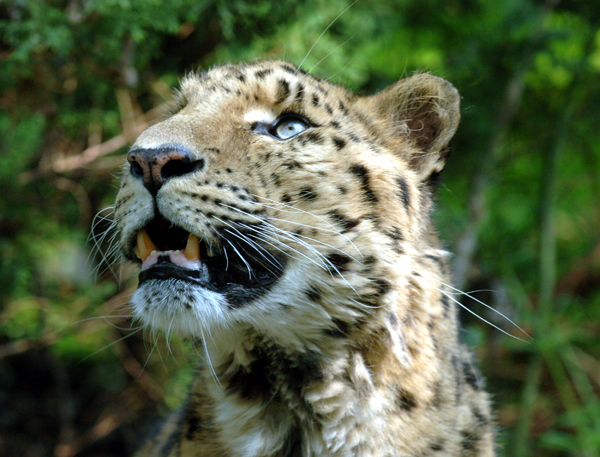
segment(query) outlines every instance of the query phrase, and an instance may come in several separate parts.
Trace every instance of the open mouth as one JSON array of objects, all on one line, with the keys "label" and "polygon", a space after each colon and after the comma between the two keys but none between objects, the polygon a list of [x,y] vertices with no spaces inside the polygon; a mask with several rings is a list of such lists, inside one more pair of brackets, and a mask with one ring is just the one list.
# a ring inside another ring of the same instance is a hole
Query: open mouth
[{"label": "open mouth", "polygon": [[232,239],[224,235],[219,236],[222,242],[219,246],[207,242],[179,227],[159,215],[137,233],[134,248],[135,253],[142,263],[142,270],[139,277],[139,285],[151,280],[177,279],[228,295],[256,295],[256,289],[264,289],[274,282],[282,275],[283,259],[272,254],[262,247],[248,235],[241,234]]}]

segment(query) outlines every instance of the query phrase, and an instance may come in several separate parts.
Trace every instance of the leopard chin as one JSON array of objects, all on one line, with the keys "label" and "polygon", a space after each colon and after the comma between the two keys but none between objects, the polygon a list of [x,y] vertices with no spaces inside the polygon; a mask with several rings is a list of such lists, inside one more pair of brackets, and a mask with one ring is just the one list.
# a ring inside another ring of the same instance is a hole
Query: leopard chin
[{"label": "leopard chin", "polygon": [[187,335],[199,337],[205,333],[227,324],[227,316],[222,310],[240,307],[259,298],[268,292],[283,275],[286,258],[270,255],[267,259],[260,257],[248,243],[235,243],[228,241],[228,248],[234,248],[236,253],[243,253],[243,257],[228,256],[226,248],[208,242],[172,223],[162,216],[154,218],[135,234],[133,251],[141,264],[138,287],[131,300],[135,314],[139,319],[152,327],[168,331],[174,330]]}]

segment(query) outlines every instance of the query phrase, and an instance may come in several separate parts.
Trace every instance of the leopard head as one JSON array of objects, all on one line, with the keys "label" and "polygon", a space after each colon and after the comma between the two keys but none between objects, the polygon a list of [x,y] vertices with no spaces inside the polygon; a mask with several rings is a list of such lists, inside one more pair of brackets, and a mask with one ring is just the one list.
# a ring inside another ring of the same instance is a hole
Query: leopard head
[{"label": "leopard head", "polygon": [[141,266],[138,288],[131,301],[137,315],[148,325],[201,337],[208,332],[224,344],[237,334],[252,329],[286,344],[305,344],[327,336],[346,335],[369,327],[369,319],[402,296],[417,253],[435,243],[429,220],[433,183],[445,164],[448,144],[459,122],[459,96],[452,84],[425,73],[402,80],[374,96],[360,98],[343,88],[314,77],[284,62],[258,62],[223,66],[184,78],[170,117],[142,132],[128,154],[115,212],[123,256]]}]

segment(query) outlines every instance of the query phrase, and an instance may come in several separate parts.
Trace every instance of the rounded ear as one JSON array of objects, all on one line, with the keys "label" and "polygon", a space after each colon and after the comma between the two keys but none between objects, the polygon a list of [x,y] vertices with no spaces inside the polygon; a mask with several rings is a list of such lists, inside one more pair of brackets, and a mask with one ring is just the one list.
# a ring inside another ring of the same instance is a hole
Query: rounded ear
[{"label": "rounded ear", "polygon": [[375,112],[382,122],[386,135],[392,141],[399,136],[413,144],[415,150],[410,151],[409,163],[423,181],[428,180],[431,175],[442,171],[449,151],[448,144],[457,129],[460,119],[460,96],[454,86],[444,79],[428,74],[418,74],[399,81],[376,95],[364,99],[370,110]]}]

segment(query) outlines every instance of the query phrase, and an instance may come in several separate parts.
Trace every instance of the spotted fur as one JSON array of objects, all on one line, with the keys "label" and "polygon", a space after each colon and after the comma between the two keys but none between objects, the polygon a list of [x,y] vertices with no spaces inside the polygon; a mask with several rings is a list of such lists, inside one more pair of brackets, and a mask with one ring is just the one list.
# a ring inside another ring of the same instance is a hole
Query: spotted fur
[{"label": "spotted fur", "polygon": [[[228,262],[248,254],[231,248],[242,240],[263,260],[282,267],[275,282],[257,291],[222,294],[175,278],[143,283],[131,299],[136,313],[147,326],[179,331],[196,340],[203,358],[185,406],[168,418],[159,434],[149,440],[137,456],[276,456],[280,457],[339,456],[407,457],[428,456],[495,456],[490,404],[468,350],[458,339],[457,308],[450,294],[447,253],[441,249],[430,220],[436,180],[447,158],[448,144],[459,123],[459,95],[451,84],[435,76],[421,74],[410,77],[371,97],[359,97],[338,86],[304,73],[286,62],[257,62],[223,66],[183,79],[175,110],[167,119],[143,132],[132,149],[157,151],[175,146],[190,151],[197,166],[194,170],[168,177],[159,189],[151,190],[127,164],[115,209],[123,254],[132,260],[135,234],[158,215],[217,249],[229,251]],[[286,113],[308,120],[307,129],[287,140],[278,140],[264,129]]]}]

